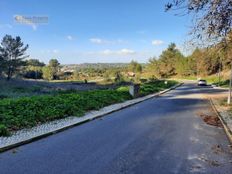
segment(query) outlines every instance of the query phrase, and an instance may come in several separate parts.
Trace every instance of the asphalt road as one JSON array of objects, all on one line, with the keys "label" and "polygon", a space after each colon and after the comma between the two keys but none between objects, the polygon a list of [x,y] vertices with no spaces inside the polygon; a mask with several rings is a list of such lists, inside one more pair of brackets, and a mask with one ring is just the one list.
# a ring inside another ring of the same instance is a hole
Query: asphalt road
[{"label": "asphalt road", "polygon": [[206,125],[199,116],[199,113],[213,114],[209,103],[206,99],[202,99],[202,93],[214,93],[222,91],[210,88],[197,87],[192,84],[186,84],[160,97],[151,99],[141,103],[108,115],[100,119],[95,120],[43,139],[0,154],[0,174],[93,174],[97,173],[101,174],[118,173],[158,174],[189,173],[232,174],[232,155],[228,140],[222,128]]}]

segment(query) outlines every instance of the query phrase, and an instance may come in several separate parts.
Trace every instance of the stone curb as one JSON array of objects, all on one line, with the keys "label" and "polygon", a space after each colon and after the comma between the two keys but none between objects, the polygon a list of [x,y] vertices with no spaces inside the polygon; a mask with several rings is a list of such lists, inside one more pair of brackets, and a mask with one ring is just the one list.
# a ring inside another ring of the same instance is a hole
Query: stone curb
[{"label": "stone curb", "polygon": [[222,124],[225,131],[230,142],[232,143],[232,129],[231,131],[227,124],[225,120],[223,118],[220,113],[217,109],[213,101],[211,100],[213,99],[209,99],[212,107],[215,112],[219,118]]},{"label": "stone curb", "polygon": [[218,87],[216,86],[212,88],[217,89],[229,90],[229,88],[222,87]]},{"label": "stone curb", "polygon": [[84,116],[77,118],[75,116],[76,120],[76,121],[73,122],[66,125],[55,128],[54,129],[44,133],[38,133],[38,135],[31,136],[27,137],[22,140],[19,140],[15,142],[10,143],[6,145],[1,146],[1,143],[0,146],[0,152],[3,152],[22,145],[27,144],[32,142],[46,137],[57,133],[76,126],[87,122],[104,116],[111,113],[121,110],[128,107],[139,103],[152,98],[154,97],[158,97],[158,96],[176,88],[182,85],[184,83],[180,83],[170,88],[159,92],[154,94],[152,94],[142,97],[126,101],[122,103],[114,104],[103,108],[98,111],[87,112]]}]

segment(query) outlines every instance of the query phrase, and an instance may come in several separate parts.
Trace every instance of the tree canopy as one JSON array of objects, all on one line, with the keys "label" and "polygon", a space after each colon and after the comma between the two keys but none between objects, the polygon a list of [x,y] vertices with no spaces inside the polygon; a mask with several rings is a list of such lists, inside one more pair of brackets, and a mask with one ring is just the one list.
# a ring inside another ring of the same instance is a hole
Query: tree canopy
[{"label": "tree canopy", "polygon": [[57,79],[57,73],[58,73],[60,68],[60,64],[57,59],[50,59],[49,64],[43,68],[43,78],[48,80],[52,80]]},{"label": "tree canopy", "polygon": [[27,66],[41,67],[45,66],[45,63],[42,62],[37,59],[30,59],[25,61]]},{"label": "tree canopy", "polygon": [[2,40],[2,41],[0,45],[0,68],[7,76],[8,81],[23,63],[23,59],[24,59],[29,56],[26,55],[26,50],[28,49],[28,45],[23,46],[25,45],[24,44],[19,36],[16,36],[14,39],[13,37],[9,35],[5,35]]},{"label": "tree canopy", "polygon": [[230,0],[172,0],[167,4],[166,5],[166,10],[175,9],[183,9],[188,14],[194,14],[195,18],[193,29],[192,33],[198,38],[204,39],[202,38],[217,40],[217,41],[222,38],[224,38],[228,35],[231,30],[232,24],[232,1]]},{"label": "tree canopy", "polygon": [[128,66],[128,70],[133,72],[136,73],[141,73],[142,71],[142,65],[137,62],[133,60],[132,60]]}]

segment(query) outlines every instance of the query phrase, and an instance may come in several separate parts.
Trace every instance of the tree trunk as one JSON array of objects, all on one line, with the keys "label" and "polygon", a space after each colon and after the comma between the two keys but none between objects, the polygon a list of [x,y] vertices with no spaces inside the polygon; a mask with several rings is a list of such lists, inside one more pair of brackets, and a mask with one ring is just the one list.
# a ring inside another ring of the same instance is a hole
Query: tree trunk
[{"label": "tree trunk", "polygon": [[12,73],[11,72],[11,67],[8,67],[7,77],[7,81],[9,81],[11,78]]},{"label": "tree trunk", "polygon": [[220,86],[221,80],[221,68],[222,70],[221,66],[222,68],[221,61],[220,59],[219,65],[218,78],[218,86]]}]

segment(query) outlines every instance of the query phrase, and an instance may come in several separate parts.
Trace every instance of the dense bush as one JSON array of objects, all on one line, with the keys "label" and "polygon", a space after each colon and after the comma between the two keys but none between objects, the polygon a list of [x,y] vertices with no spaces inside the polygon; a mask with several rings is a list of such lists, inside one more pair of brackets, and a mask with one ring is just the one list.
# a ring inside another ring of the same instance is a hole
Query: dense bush
[{"label": "dense bush", "polygon": [[[52,95],[47,95],[28,97],[23,97],[16,99],[4,99],[0,100],[0,136],[7,136],[12,131],[19,130],[23,128],[29,128],[39,124],[58,119],[63,118],[70,116],[83,116],[85,112],[92,110],[96,110],[108,105],[125,101],[132,98],[129,93],[129,87],[123,87],[119,88],[115,90],[96,90],[80,92],[77,92],[73,90],[67,91],[59,92]],[[152,81],[141,85],[141,95],[145,95],[156,92],[172,86],[177,82],[170,81],[166,84],[162,81]]]},{"label": "dense bush", "polygon": [[140,90],[140,94],[142,95],[146,95],[156,92],[169,88],[174,85],[178,83],[175,81],[165,81],[168,83],[164,83],[166,82],[162,80],[155,80],[150,82],[149,82],[142,84],[141,83]]},{"label": "dense bush", "polygon": [[2,99],[9,98],[7,97],[9,96],[5,95],[0,94],[0,100]]},{"label": "dense bush", "polygon": [[131,98],[128,91],[122,90],[95,90],[93,91],[89,91],[76,93],[51,95],[43,96],[25,97],[17,99],[6,99],[0,100],[0,136],[7,135],[9,131],[22,129],[34,126],[38,124],[57,119],[66,117],[71,115],[76,116],[82,116],[86,111],[98,109],[108,105],[130,99]]},{"label": "dense bush", "polygon": [[9,134],[9,132],[6,126],[1,124],[0,125],[0,135],[8,136]]},{"label": "dense bush", "polygon": [[43,73],[42,75],[42,71],[29,70],[27,71],[23,74],[24,79],[25,78],[34,79],[42,79]]}]

